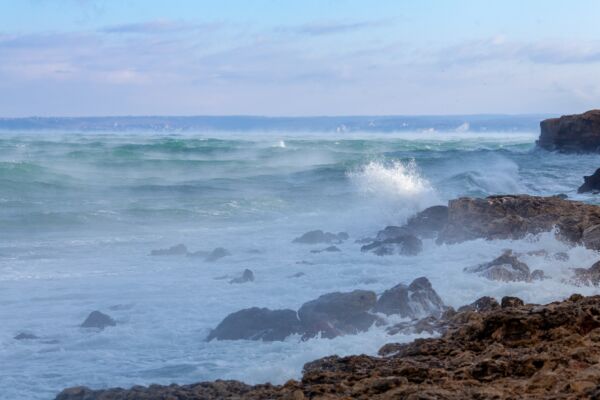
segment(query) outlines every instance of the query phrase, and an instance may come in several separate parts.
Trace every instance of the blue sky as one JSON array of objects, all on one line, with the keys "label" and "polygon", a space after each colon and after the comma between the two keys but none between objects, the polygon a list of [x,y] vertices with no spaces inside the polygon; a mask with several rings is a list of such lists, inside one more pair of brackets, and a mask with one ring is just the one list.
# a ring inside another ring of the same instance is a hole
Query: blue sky
[{"label": "blue sky", "polygon": [[183,0],[157,1],[145,0],[0,0],[0,116],[167,115],[350,115],[520,113],[572,113],[600,107],[600,1],[501,1],[471,0],[367,1]]}]

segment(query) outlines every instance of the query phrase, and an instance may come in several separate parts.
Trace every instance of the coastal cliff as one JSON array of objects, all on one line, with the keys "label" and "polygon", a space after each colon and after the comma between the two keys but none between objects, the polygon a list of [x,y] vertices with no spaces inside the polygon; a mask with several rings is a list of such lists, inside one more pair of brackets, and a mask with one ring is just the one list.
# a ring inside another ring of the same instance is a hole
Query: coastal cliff
[{"label": "coastal cliff", "polygon": [[562,152],[570,152],[583,153],[596,152],[600,151],[600,110],[591,110],[581,114],[569,115],[543,120],[540,124],[541,133],[537,145],[542,148],[548,150],[556,150]]}]

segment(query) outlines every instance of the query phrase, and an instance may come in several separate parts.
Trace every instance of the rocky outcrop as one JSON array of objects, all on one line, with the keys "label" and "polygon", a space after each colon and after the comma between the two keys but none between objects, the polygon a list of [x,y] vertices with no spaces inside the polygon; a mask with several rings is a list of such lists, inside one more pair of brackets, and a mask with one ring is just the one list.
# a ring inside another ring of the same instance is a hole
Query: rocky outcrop
[{"label": "rocky outcrop", "polygon": [[402,255],[414,256],[420,253],[422,250],[423,245],[421,239],[418,238],[410,234],[402,234],[383,240],[377,240],[367,245],[361,247],[361,252],[372,252],[377,255],[381,256],[397,254]]},{"label": "rocky outcrop", "polygon": [[15,340],[32,340],[39,339],[39,337],[33,334],[25,332],[21,332],[14,337]]},{"label": "rocky outcrop", "polygon": [[296,311],[290,310],[270,310],[266,308],[252,307],[254,308],[244,309],[231,314],[224,319],[215,329],[211,331],[206,340],[210,341],[214,339],[221,340],[237,340],[244,339],[248,340],[281,341],[291,335],[302,331],[300,323]]},{"label": "rocky outcrop", "polygon": [[166,256],[181,255],[185,255],[189,252],[188,251],[187,247],[183,244],[180,244],[169,247],[170,248],[152,250],[150,254],[153,256]]},{"label": "rocky outcrop", "polygon": [[365,290],[353,290],[355,291],[345,293],[337,292],[325,294],[316,299],[303,304],[298,311],[298,315],[305,330],[305,338],[311,337],[321,334],[322,337],[331,338],[341,335],[350,334],[355,334],[369,329],[378,318],[369,312],[376,303],[376,295],[374,292]]},{"label": "rocky outcrop", "polygon": [[441,299],[432,287],[428,279],[424,277],[416,279],[409,285],[400,284],[386,291],[381,295],[373,309],[374,311],[388,315],[397,314],[404,318],[409,318],[414,319],[426,316],[431,316],[439,317],[446,308]]},{"label": "rocky outcrop", "polygon": [[90,328],[103,329],[112,326],[116,326],[116,323],[110,316],[99,311],[92,311],[88,316],[84,322],[81,325],[82,328]]},{"label": "rocky outcrop", "polygon": [[584,176],[584,182],[578,189],[578,193],[595,192],[600,192],[600,168],[598,168],[593,175],[588,176]]},{"label": "rocky outcrop", "polygon": [[600,286],[600,260],[588,268],[577,268],[573,269],[574,274],[570,281],[570,283],[580,286]]},{"label": "rocky outcrop", "polygon": [[448,222],[438,236],[438,243],[454,243],[481,238],[486,239],[520,239],[529,234],[535,234],[551,230],[556,227],[560,238],[571,243],[580,243],[591,249],[600,249],[600,207],[579,202],[564,200],[557,197],[542,197],[523,195],[506,195],[502,196],[491,196],[483,199],[469,198],[460,198],[449,202]]},{"label": "rocky outcrop", "polygon": [[484,311],[466,311],[454,313],[446,322],[448,328],[441,338],[419,339],[407,344],[389,344],[382,347],[378,357],[363,355],[344,357],[330,356],[305,364],[301,381],[290,381],[280,386],[266,384],[251,386],[235,381],[220,381],[181,386],[177,385],[141,387],[137,386],[129,390],[119,389],[92,390],[82,387],[67,389],[57,396],[56,400],[108,400],[184,398],[189,400],[202,399],[317,399],[445,399],[449,400],[470,399],[597,399],[600,395],[600,296],[586,297],[574,295],[567,300],[542,306],[507,300],[502,302],[506,306]]},{"label": "rocky outcrop", "polygon": [[235,278],[229,281],[230,284],[236,284],[250,282],[254,281],[254,272],[248,269],[245,269],[240,277]]},{"label": "rocky outcrop", "polygon": [[349,235],[345,232],[340,232],[336,234],[319,230],[315,230],[307,232],[301,236],[294,239],[292,243],[309,244],[330,243],[339,244],[348,239]]},{"label": "rocky outcrop", "polygon": [[536,145],[547,150],[555,150],[563,152],[574,152],[583,153],[596,152],[600,151],[600,110],[592,110],[582,114],[568,115],[557,118],[546,119],[540,123],[541,133]]},{"label": "rocky outcrop", "polygon": [[469,267],[465,268],[465,272],[476,273],[481,276],[491,280],[506,282],[511,282],[520,281],[529,282],[533,280],[539,280],[545,278],[544,272],[540,270],[535,270],[531,273],[527,264],[521,261],[513,254],[511,250],[507,250],[500,256],[490,262],[481,264],[473,267]]}]

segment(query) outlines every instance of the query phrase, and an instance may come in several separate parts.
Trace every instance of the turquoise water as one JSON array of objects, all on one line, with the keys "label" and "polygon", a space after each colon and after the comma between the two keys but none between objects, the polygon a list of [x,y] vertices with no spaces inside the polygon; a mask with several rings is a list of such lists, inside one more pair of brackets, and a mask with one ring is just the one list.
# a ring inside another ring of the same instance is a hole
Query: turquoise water
[{"label": "turquoise water", "polygon": [[[393,285],[426,275],[447,304],[458,306],[484,295],[517,295],[529,301],[551,301],[577,292],[592,293],[593,289],[572,287],[562,282],[573,266],[587,267],[599,257],[583,248],[568,248],[548,234],[520,241],[472,242],[443,247],[426,240],[423,253],[416,257],[380,257],[361,253],[355,239],[371,235],[388,224],[399,224],[416,211],[461,196],[483,196],[502,193],[566,194],[575,199],[596,203],[596,196],[575,194],[583,176],[592,173],[600,164],[600,155],[559,155],[535,149],[536,132],[476,132],[452,131],[319,133],[287,132],[89,132],[7,131],[0,133],[0,334],[0,392],[13,399],[50,399],[63,387],[84,384],[95,388],[155,383],[184,383],[221,378],[279,382],[299,376],[303,362],[330,354],[374,353],[385,342],[413,339],[407,336],[389,338],[382,328],[373,328],[364,335],[302,341],[293,337],[281,343],[233,342],[203,342],[203,338],[226,314],[246,307],[297,308],[304,302],[328,292],[364,288],[380,292]],[[462,272],[464,267],[490,260],[507,247],[524,251],[542,248],[570,253],[571,261],[551,261],[532,256],[527,261],[531,267],[544,269],[553,279],[532,284],[491,282]],[[292,239],[311,229],[348,232],[352,238],[335,254],[309,252],[316,247],[291,244]],[[183,243],[192,251],[226,247],[233,255],[213,264],[189,257],[150,257],[150,251]],[[77,327],[89,312],[98,309],[115,317],[118,327],[90,333]],[[234,286],[215,277],[240,274],[247,267],[255,272],[256,282]],[[35,333],[41,340],[16,341],[12,338],[21,331]],[[299,279],[288,278],[299,271],[307,274]]]}]

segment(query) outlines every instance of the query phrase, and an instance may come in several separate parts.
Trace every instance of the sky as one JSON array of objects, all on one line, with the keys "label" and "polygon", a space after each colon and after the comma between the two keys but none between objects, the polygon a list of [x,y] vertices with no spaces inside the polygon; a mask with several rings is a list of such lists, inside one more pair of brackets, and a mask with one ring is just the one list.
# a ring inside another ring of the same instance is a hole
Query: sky
[{"label": "sky", "polygon": [[347,115],[410,115],[574,113],[600,107],[600,1],[526,0],[394,0],[355,1],[351,0],[213,0],[0,0],[0,117],[151,115],[249,115],[284,116]]}]

